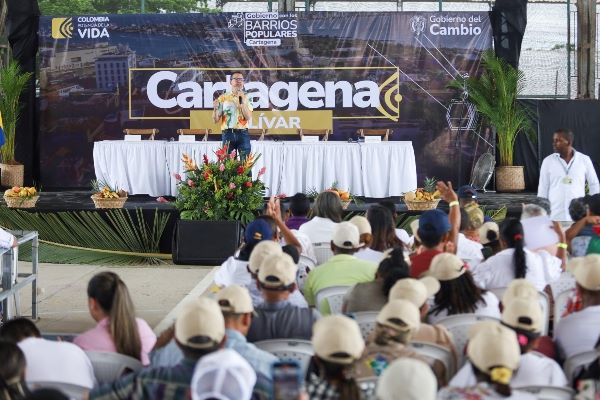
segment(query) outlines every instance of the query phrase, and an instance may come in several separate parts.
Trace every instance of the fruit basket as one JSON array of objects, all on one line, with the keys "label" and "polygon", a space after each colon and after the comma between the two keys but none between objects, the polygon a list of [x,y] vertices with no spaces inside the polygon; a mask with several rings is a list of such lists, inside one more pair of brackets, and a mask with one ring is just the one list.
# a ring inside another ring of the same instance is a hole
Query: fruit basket
[{"label": "fruit basket", "polygon": [[33,208],[36,204],[39,198],[37,190],[33,187],[23,187],[15,186],[14,188],[8,189],[4,193],[4,198],[8,207],[11,208]]},{"label": "fruit basket", "polygon": [[408,210],[422,210],[420,211],[435,209],[440,201],[440,192],[436,190],[437,178],[426,178],[424,182],[424,188],[417,188],[415,191],[404,193],[404,201]]},{"label": "fruit basket", "polygon": [[126,201],[127,201],[128,195],[126,191],[114,188],[104,183],[93,181],[92,186],[95,192],[91,197],[96,208],[103,209],[110,209],[123,208]]}]

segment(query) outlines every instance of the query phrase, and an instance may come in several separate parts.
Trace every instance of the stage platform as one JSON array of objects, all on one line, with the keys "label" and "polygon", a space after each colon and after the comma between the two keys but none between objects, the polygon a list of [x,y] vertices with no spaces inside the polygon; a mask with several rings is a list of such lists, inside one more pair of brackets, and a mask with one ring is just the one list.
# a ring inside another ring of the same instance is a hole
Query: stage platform
[{"label": "stage platform", "polygon": [[[47,191],[40,193],[40,198],[35,208],[26,211],[33,212],[49,213],[71,211],[94,211],[104,216],[107,210],[96,210],[90,197],[92,193],[88,191]],[[160,241],[160,253],[171,253],[172,245],[172,236],[179,214],[175,207],[170,203],[158,202],[157,198],[144,195],[134,195],[129,197],[125,205],[125,209],[132,211],[136,209],[141,209],[146,221],[152,221],[156,212],[169,214],[169,220]],[[496,210],[507,206],[507,217],[519,217],[521,210],[521,204],[535,201],[536,193],[501,194],[488,192],[479,194],[479,202],[487,210]],[[419,215],[423,211],[408,211],[405,205],[399,197],[385,199],[392,200],[396,205],[399,216],[398,226],[403,225],[409,217]],[[384,199],[360,198],[358,204],[351,203],[346,211],[348,213],[361,213],[366,211],[370,205]],[[447,204],[441,202],[438,208],[447,210]],[[174,201],[173,197],[167,200]]]},{"label": "stage platform", "polygon": [[[62,211],[95,210],[94,205],[90,197],[93,192],[85,191],[47,191],[40,193],[40,198],[36,206],[32,211],[38,211],[42,212],[51,211]],[[508,215],[513,216],[519,216],[522,203],[529,203],[535,200],[537,193],[502,193],[488,192],[478,194],[479,198],[478,200],[481,205],[488,209],[498,209],[504,206],[508,207]],[[129,197],[124,208],[131,209],[137,208],[148,209],[157,209],[161,211],[178,213],[173,204],[157,202],[157,198],[144,195],[134,195]],[[364,211],[368,208],[370,204],[383,200],[392,200],[396,205],[398,212],[407,212],[406,207],[400,197],[385,198],[387,199],[363,198],[359,198],[359,204],[350,204],[347,211]],[[446,208],[443,202],[441,202],[439,208]],[[167,198],[169,200],[173,202],[174,198]]]}]

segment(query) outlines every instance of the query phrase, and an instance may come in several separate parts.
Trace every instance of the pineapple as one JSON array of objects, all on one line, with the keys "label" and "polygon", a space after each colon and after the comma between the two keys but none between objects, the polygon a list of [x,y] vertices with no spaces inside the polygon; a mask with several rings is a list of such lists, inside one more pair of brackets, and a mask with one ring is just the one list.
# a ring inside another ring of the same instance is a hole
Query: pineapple
[{"label": "pineapple", "polygon": [[428,193],[434,193],[436,190],[437,179],[434,177],[430,178],[426,177],[424,181],[424,191]]}]

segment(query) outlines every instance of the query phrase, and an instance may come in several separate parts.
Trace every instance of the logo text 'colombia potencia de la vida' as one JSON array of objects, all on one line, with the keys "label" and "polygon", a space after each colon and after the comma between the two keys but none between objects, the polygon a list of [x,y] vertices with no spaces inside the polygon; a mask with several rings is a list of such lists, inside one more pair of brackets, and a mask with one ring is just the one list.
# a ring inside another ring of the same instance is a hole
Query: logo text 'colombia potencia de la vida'
[{"label": "logo text 'colombia potencia de la vida'", "polygon": [[52,38],[57,39],[69,39],[76,35],[76,37],[83,39],[109,38],[110,36],[108,30],[110,23],[109,17],[103,16],[82,16],[80,17],[58,18],[52,18]]},{"label": "logo text 'colombia potencia de la vida'", "polygon": [[[298,110],[299,105],[306,109],[336,108],[340,106],[344,108],[378,108],[380,104],[380,86],[377,82],[366,80],[351,82],[344,80],[319,82],[311,80],[303,82],[291,82],[278,81],[269,85],[259,81],[248,82],[244,85],[250,99],[256,108],[267,108],[271,105],[279,109],[293,111]],[[151,104],[158,108],[167,109],[178,107],[185,109],[194,109],[213,108],[213,95],[220,91],[228,90],[231,76],[227,76],[226,82],[212,82],[178,81],[179,75],[172,71],[158,71],[150,76],[147,83],[147,97]],[[159,85],[163,86],[170,81],[172,86],[162,98],[159,92]],[[336,104],[336,97],[337,93],[341,94],[341,104]]]},{"label": "logo text 'colombia potencia de la vida'", "polygon": [[[437,36],[476,36],[482,34],[482,27],[478,25],[483,23],[482,15],[472,15],[468,16],[462,15],[441,15],[437,14],[428,16],[428,20],[423,16],[413,16],[410,20],[410,26],[412,31],[417,35],[427,32],[432,35]],[[426,30],[427,20],[428,24],[428,29]]]}]

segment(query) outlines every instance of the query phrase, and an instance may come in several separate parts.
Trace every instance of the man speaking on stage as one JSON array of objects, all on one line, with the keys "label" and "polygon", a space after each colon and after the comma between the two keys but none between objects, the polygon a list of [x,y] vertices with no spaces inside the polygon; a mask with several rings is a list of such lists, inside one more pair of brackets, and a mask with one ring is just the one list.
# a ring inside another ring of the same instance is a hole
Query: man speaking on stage
[{"label": "man speaking on stage", "polygon": [[251,119],[251,115],[253,108],[248,97],[244,91],[244,75],[240,72],[236,71],[231,74],[231,90],[219,96],[213,103],[213,119],[215,123],[221,123],[222,143],[228,145],[228,152],[230,153],[235,149],[242,160],[251,152],[250,140],[248,132],[248,126]]}]

